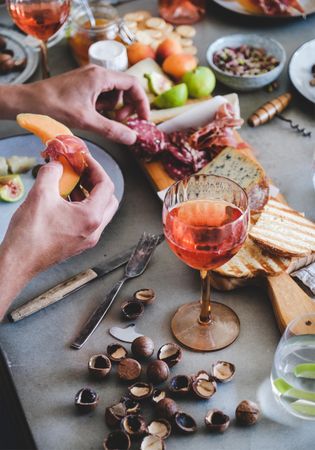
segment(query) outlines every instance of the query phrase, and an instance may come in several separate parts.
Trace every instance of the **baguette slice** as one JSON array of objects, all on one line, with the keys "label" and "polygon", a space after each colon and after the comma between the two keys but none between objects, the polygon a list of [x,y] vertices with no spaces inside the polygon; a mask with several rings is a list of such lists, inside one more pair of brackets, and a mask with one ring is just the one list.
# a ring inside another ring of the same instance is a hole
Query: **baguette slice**
[{"label": "baguette slice", "polygon": [[229,261],[222,266],[214,270],[215,273],[225,277],[231,277],[241,279],[248,279],[263,275],[266,276],[273,276],[281,273],[287,270],[291,263],[291,259],[277,256],[263,250],[248,237],[239,252]]},{"label": "baguette slice", "polygon": [[211,174],[227,177],[239,184],[247,193],[249,198],[249,203],[251,211],[261,211],[267,202],[269,197],[269,187],[264,170],[260,164],[247,156],[240,151],[233,148],[227,147],[200,171],[200,173]]},{"label": "baguette slice", "polygon": [[307,219],[300,213],[274,199],[270,199],[266,205],[255,225],[251,229],[249,233],[250,237],[261,247],[269,251],[274,254],[286,257],[300,257],[310,255],[315,252],[315,224]]}]

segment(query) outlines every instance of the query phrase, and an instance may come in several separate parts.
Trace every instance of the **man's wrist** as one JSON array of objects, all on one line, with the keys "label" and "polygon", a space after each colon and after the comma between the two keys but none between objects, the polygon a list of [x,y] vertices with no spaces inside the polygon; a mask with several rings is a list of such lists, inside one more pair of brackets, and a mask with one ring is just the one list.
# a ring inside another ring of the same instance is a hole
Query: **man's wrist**
[{"label": "man's wrist", "polygon": [[0,119],[9,120],[15,120],[17,114],[21,112],[28,112],[29,107],[28,105],[30,97],[29,86],[21,84],[22,85],[0,85]]}]

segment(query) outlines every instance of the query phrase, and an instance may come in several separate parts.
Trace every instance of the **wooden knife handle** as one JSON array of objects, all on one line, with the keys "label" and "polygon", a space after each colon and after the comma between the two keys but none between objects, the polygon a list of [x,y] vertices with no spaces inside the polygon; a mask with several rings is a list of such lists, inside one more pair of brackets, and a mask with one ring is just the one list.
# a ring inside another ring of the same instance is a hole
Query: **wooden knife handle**
[{"label": "wooden knife handle", "polygon": [[29,301],[20,307],[12,311],[8,316],[10,320],[14,322],[18,321],[35,313],[44,308],[57,302],[73,291],[84,285],[91,280],[97,277],[97,273],[91,269],[85,271],[78,274],[55,286],[49,290],[45,292],[39,296]]},{"label": "wooden knife handle", "polygon": [[267,287],[279,328],[282,333],[290,322],[297,317],[311,312],[315,314],[315,303],[298,285],[287,273],[283,273],[278,276],[267,277]]}]

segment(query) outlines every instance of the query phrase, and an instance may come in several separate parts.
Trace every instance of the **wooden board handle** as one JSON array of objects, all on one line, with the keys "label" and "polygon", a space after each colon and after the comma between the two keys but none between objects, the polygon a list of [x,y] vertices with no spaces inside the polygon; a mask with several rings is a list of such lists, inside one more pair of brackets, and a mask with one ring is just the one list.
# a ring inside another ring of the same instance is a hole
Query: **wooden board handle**
[{"label": "wooden board handle", "polygon": [[297,317],[309,313],[315,313],[315,303],[298,285],[287,273],[283,273],[278,276],[267,277],[267,287],[269,295],[280,331],[283,332],[288,324]]},{"label": "wooden board handle", "polygon": [[9,319],[14,322],[18,321],[35,313],[42,309],[63,299],[67,295],[78,288],[84,285],[91,280],[97,277],[97,273],[91,269],[88,269],[57,285],[45,292],[39,296],[29,301],[20,307],[12,311],[9,315]]}]

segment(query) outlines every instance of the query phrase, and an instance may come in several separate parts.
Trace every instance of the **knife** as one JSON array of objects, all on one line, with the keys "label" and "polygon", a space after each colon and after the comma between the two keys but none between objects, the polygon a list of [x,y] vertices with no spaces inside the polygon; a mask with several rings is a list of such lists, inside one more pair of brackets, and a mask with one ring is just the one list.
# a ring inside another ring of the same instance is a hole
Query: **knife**
[{"label": "knife", "polygon": [[42,309],[63,299],[73,293],[88,285],[90,285],[95,281],[101,279],[109,273],[125,264],[129,259],[135,247],[134,246],[94,267],[86,270],[64,281],[12,311],[8,315],[8,319],[13,322],[16,322],[37,312]]}]

